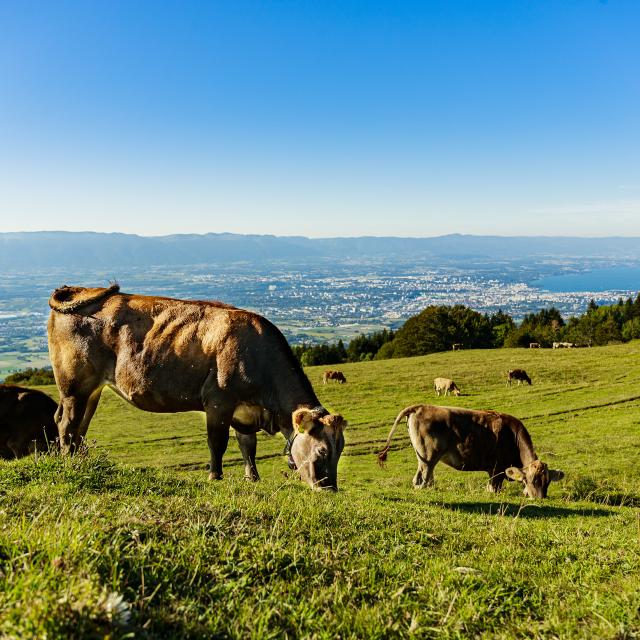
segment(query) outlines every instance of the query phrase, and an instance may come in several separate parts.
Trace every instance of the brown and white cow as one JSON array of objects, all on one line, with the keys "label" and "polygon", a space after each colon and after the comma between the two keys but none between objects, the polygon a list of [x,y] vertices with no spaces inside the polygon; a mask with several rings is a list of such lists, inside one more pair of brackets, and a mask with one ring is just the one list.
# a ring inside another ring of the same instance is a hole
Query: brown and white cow
[{"label": "brown and white cow", "polygon": [[507,386],[511,386],[513,380],[517,380],[519,387],[523,382],[527,382],[530,385],[532,385],[532,381],[524,369],[514,369],[507,372]]},{"label": "brown and white cow", "polygon": [[[340,415],[329,418],[283,335],[271,322],[256,314],[217,302],[187,301],[163,297],[125,294],[115,285],[108,288],[63,287],[54,291],[48,303],[52,309],[48,324],[49,352],[61,398],[56,417],[63,452],[77,446],[86,433],[104,386],[109,385],[123,398],[140,409],[153,412],[204,411],[206,418],[208,441],[211,456],[210,479],[222,479],[222,459],[227,447],[230,427],[235,429],[245,464],[245,477],[254,480],[259,478],[255,463],[256,433],[261,429],[271,434],[280,431],[288,441],[293,462],[299,468],[317,467],[317,474],[306,473],[305,478],[313,489],[337,489],[336,468],[344,443],[343,428],[346,424]],[[293,442],[294,418],[311,424]]]},{"label": "brown and white cow", "polygon": [[435,392],[438,397],[442,394],[446,396],[451,393],[456,396],[460,396],[460,390],[457,386],[453,380],[446,378],[438,377],[434,379],[434,388]]},{"label": "brown and white cow", "polygon": [[486,471],[489,476],[488,491],[498,492],[506,478],[523,482],[525,495],[534,498],[546,498],[550,481],[562,479],[563,471],[551,470],[536,455],[530,436],[521,421],[510,415],[493,411],[479,411],[460,408],[418,404],[404,409],[396,418],[384,448],[378,455],[379,463],[386,461],[392,438],[399,423],[406,418],[410,439],[418,460],[418,468],[413,480],[414,488],[422,488],[433,485],[433,470],[440,461],[455,469],[463,471]]},{"label": "brown and white cow", "polygon": [[535,342],[531,342],[530,344],[529,342],[529,348],[532,349],[540,349],[541,347],[540,343]]},{"label": "brown and white cow", "polygon": [[57,406],[56,402],[42,391],[11,385],[1,384],[0,389],[0,458],[7,459],[19,458],[27,455],[35,450],[45,451],[56,442],[58,431],[54,418]]},{"label": "brown and white cow", "polygon": [[327,384],[328,380],[334,380],[339,383],[343,384],[347,382],[346,378],[342,372],[340,371],[326,370],[323,374],[323,384]]}]

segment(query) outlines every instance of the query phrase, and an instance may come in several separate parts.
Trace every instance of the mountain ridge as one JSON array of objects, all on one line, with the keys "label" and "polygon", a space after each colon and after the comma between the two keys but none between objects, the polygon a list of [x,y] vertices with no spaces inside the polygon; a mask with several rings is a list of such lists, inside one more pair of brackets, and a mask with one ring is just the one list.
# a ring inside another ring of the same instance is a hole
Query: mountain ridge
[{"label": "mountain ridge", "polygon": [[343,258],[348,259],[405,257],[409,254],[416,259],[508,259],[556,256],[622,259],[629,258],[637,259],[640,255],[640,237],[632,237],[510,236],[461,234],[426,237],[366,236],[312,238],[296,235],[292,236],[222,233],[190,234],[174,234],[162,236],[146,236],[116,232],[35,231],[0,233],[0,268],[95,267],[116,264],[124,266],[147,266],[241,262],[261,262],[265,260],[285,260],[310,261]]}]

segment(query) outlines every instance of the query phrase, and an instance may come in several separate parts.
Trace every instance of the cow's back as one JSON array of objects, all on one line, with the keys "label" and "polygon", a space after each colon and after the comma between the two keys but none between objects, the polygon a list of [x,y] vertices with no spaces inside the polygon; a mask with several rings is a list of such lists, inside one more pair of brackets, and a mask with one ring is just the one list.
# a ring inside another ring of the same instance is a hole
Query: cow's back
[{"label": "cow's back", "polygon": [[256,314],[218,303],[116,293],[81,312],[69,314],[52,311],[49,321],[49,346],[57,382],[63,394],[73,394],[73,387],[85,385],[88,390],[110,383],[123,397],[142,409],[160,412],[201,410],[207,399],[215,403],[215,393],[224,392],[229,396],[270,408],[278,404],[282,386],[288,383],[294,393],[302,386],[307,396],[313,392],[282,334],[266,319]]}]

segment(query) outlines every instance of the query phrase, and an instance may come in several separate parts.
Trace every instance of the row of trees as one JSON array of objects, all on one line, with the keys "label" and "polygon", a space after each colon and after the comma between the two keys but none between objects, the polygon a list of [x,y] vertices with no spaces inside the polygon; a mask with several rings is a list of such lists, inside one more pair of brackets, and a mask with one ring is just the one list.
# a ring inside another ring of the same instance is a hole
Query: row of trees
[{"label": "row of trees", "polygon": [[8,384],[29,386],[34,385],[46,385],[55,384],[53,372],[51,368],[29,368],[13,373],[5,378],[4,383]]},{"label": "row of trees", "polygon": [[294,353],[303,366],[308,366],[372,360],[379,352],[383,345],[393,340],[396,334],[391,330],[384,329],[367,335],[362,334],[352,339],[346,348],[341,339],[336,343],[316,345],[301,344],[292,347]]},{"label": "row of trees", "polygon": [[626,301],[621,298],[616,304],[598,306],[592,299],[585,313],[578,317],[572,317],[565,323],[558,310],[554,308],[525,316],[521,324],[506,336],[504,347],[528,346],[530,342],[537,342],[544,346],[551,346],[552,342],[565,341],[583,345],[603,345],[614,342],[623,342],[640,338],[640,295],[635,300],[629,297]]},{"label": "row of trees", "polygon": [[527,347],[533,342],[549,348],[553,342],[565,341],[583,345],[600,345],[640,338],[640,293],[636,299],[619,300],[617,304],[599,306],[592,300],[583,315],[565,321],[559,311],[553,307],[526,315],[518,325],[511,316],[501,311],[493,314],[482,314],[463,305],[447,306],[431,306],[409,319],[397,332],[386,330],[355,337],[346,347],[341,340],[336,343],[321,345],[297,345],[292,349],[304,366],[412,356],[450,350],[453,344],[460,343],[465,348]]}]

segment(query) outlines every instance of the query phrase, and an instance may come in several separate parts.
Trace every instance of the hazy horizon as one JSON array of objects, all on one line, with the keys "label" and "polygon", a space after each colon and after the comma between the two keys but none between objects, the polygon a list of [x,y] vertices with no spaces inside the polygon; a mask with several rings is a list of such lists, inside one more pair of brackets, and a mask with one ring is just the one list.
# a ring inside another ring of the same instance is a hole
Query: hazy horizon
[{"label": "hazy horizon", "polygon": [[290,238],[301,238],[311,240],[330,240],[335,239],[354,240],[362,238],[382,239],[386,238],[416,240],[424,240],[455,237],[479,238],[486,237],[510,239],[510,238],[553,239],[598,240],[627,239],[640,239],[640,231],[637,235],[629,234],[594,235],[566,234],[559,234],[555,235],[535,233],[527,233],[508,235],[497,233],[478,234],[461,232],[456,232],[434,235],[380,235],[374,234],[348,235],[313,235],[293,234],[285,235],[270,233],[240,233],[228,231],[188,232],[183,231],[174,233],[159,234],[147,233],[138,233],[115,230],[109,231],[97,231],[89,229],[66,230],[62,229],[42,229],[7,231],[0,229],[0,235],[17,234],[92,234],[115,235],[129,235],[144,238],[161,238],[173,236],[194,236],[221,235]]}]

